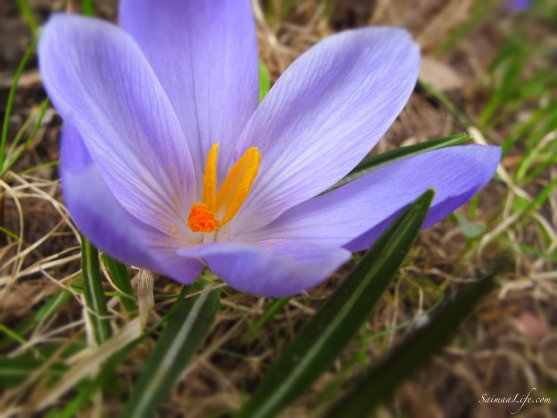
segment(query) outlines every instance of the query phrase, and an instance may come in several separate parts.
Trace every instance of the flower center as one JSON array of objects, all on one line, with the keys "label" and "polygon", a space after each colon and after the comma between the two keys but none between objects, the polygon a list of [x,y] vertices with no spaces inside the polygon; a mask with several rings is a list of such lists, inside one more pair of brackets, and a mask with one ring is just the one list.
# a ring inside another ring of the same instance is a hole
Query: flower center
[{"label": "flower center", "polygon": [[203,185],[202,202],[197,202],[192,206],[188,218],[188,225],[193,232],[213,232],[227,223],[234,217],[241,207],[248,195],[254,180],[257,175],[261,157],[258,148],[252,147],[248,149],[230,170],[217,193],[217,153],[219,144],[214,144],[211,148],[207,157],[203,179]]}]

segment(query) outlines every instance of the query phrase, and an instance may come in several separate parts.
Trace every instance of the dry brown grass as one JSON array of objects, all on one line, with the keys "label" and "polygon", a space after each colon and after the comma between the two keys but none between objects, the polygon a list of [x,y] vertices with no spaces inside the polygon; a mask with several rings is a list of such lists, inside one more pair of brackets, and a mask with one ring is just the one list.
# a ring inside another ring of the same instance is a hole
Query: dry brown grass
[{"label": "dry brown grass", "polygon": [[[457,224],[448,219],[422,233],[393,288],[388,293],[362,333],[318,384],[283,415],[290,418],[312,416],[321,391],[336,379],[352,358],[360,358],[347,375],[362,373],[368,360],[374,359],[398,341],[409,328],[396,325],[412,323],[443,294],[453,294],[462,282],[475,277],[503,253],[513,259],[513,270],[500,277],[500,291],[481,305],[451,345],[432,365],[400,389],[392,402],[382,408],[381,417],[507,417],[509,409],[499,405],[478,405],[481,394],[514,395],[536,387],[539,392],[555,390],[557,375],[557,312],[556,303],[557,195],[554,188],[551,198],[535,213],[519,213],[512,208],[517,196],[530,201],[557,173],[555,166],[525,186],[514,183],[513,174],[523,157],[521,143],[516,143],[499,170],[500,181],[494,182],[481,194],[474,220],[487,223],[488,230],[481,240],[468,241]],[[51,388],[42,378],[45,368],[38,369],[21,385],[0,394],[0,409],[8,417],[61,405],[73,395],[72,388],[79,379],[95,371],[106,356],[140,334],[145,322],[152,323],[166,312],[172,300],[161,296],[178,294],[178,284],[157,277],[150,293],[149,283],[142,285],[145,318],[130,321],[116,297],[108,303],[116,336],[109,346],[95,347],[81,295],[72,287],[80,282],[79,237],[61,200],[56,168],[46,167],[25,175],[22,171],[56,159],[60,119],[53,116],[46,118],[34,142],[19,163],[0,182],[0,224],[22,239],[0,234],[0,323],[11,328],[35,313],[46,300],[61,288],[72,292],[72,297],[57,313],[35,326],[20,342],[3,346],[2,353],[9,357],[56,342],[63,347],[83,340],[89,346],[66,360],[71,370],[64,380]],[[423,46],[424,55],[434,62],[433,74],[422,74],[438,82],[453,80],[447,95],[465,116],[464,121],[424,89],[419,87],[378,150],[387,149],[457,132],[469,131],[476,142],[499,144],[509,135],[507,126],[539,105],[529,101],[509,119],[486,131],[476,127],[477,118],[488,97],[489,81],[484,74],[516,21],[497,6],[445,54],[437,53],[462,22],[468,21],[478,1],[405,0],[341,1],[329,17],[326,2],[302,0],[280,18],[266,19],[269,9],[282,10],[283,0],[269,0],[265,11],[261,3],[255,3],[261,57],[274,81],[299,54],[324,37],[340,29],[368,24],[405,26]],[[205,345],[188,367],[158,416],[208,417],[218,412],[236,409],[264,371],[348,272],[345,268],[323,285],[290,301],[255,338],[248,338],[250,328],[270,301],[224,289],[225,297]],[[29,37],[14,5],[0,5],[1,39],[0,99],[4,104],[9,82]],[[10,126],[12,136],[35,106],[45,97],[33,65],[22,77]],[[117,370],[123,384],[128,387],[141,370],[155,342],[152,338],[133,351]],[[122,395],[98,395],[80,412],[79,416],[119,416],[123,403]],[[64,2],[34,1],[34,11],[42,18],[67,6]],[[524,416],[557,416],[555,408],[530,406]],[[114,1],[98,1],[98,11],[103,17],[114,18]],[[523,245],[541,248],[545,256],[528,255]],[[556,32],[546,28],[546,42],[555,42]],[[366,337],[383,331],[387,332],[366,342]],[[50,361],[60,357],[63,349],[57,350]],[[152,307],[147,299],[152,293],[156,296]],[[539,27],[531,30],[538,38]]]}]

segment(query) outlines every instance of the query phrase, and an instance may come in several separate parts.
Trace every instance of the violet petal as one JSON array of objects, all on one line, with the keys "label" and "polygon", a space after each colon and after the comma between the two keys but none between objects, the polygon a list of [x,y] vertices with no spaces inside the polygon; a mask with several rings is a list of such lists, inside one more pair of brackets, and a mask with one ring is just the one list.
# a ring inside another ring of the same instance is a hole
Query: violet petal
[{"label": "violet petal", "polygon": [[501,148],[493,146],[467,145],[435,150],[389,164],[326,194],[307,201],[289,210],[269,225],[258,230],[236,237],[240,240],[257,242],[262,239],[310,240],[326,246],[344,246],[353,251],[365,249],[372,245],[382,231],[398,213],[428,189],[435,189],[435,195],[430,212],[424,226],[429,226],[447,216],[477,193],[493,177],[501,156]]},{"label": "violet petal", "polygon": [[[178,244],[158,231],[137,220],[120,205],[104,181],[92,160],[78,132],[73,126],[66,124],[62,136],[60,173],[62,181],[62,191],[64,200],[73,220],[79,229],[95,246],[121,262],[140,267],[171,277],[183,283],[191,283],[197,278],[203,267],[200,262],[179,257],[170,249]],[[168,249],[160,248],[160,242],[166,242]]]},{"label": "violet petal", "polygon": [[186,257],[198,257],[208,264],[209,268],[230,286],[240,291],[262,296],[273,297],[283,297],[297,294],[316,285],[328,277],[341,265],[350,258],[350,253],[344,249],[338,248],[324,247],[311,242],[266,241],[258,244],[259,246],[237,243],[219,243],[190,247],[179,250],[179,254]]},{"label": "violet petal", "polygon": [[419,63],[419,51],[409,34],[401,29],[377,27],[346,31],[328,38],[306,52],[292,64],[280,78],[262,102],[244,132],[238,146],[239,153],[249,146],[258,146],[262,156],[260,173],[235,224],[240,229],[259,227],[273,220],[286,210],[322,192],[346,175],[370,150],[386,132],[406,103],[416,83]]},{"label": "violet petal", "polygon": [[53,102],[65,121],[74,125],[83,136],[84,141],[101,175],[121,205],[141,221],[169,234],[180,225],[195,196],[196,184],[192,170],[192,162],[186,141],[168,98],[142,53],[130,36],[116,26],[100,20],[71,15],[53,15],[42,30],[39,46],[39,63],[44,84]]},{"label": "violet petal", "polygon": [[167,0],[163,1],[143,0],[122,0],[120,7],[119,22],[122,28],[131,34],[145,54],[167,94],[179,119],[191,149],[196,172],[202,173],[208,152],[213,143],[220,143],[219,160],[219,178],[223,179],[235,159],[233,146],[258,104],[259,88],[258,54],[254,19],[249,0],[209,0],[199,1]]}]

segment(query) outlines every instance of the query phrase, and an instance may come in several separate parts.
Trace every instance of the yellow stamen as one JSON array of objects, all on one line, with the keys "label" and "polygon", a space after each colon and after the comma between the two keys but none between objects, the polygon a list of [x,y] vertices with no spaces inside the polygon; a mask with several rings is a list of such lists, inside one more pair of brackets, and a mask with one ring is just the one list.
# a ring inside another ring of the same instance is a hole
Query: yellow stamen
[{"label": "yellow stamen", "polygon": [[203,191],[202,198],[208,209],[212,211],[216,211],[217,201],[217,153],[219,145],[218,143],[211,147],[207,157],[204,175],[203,178]]},{"label": "yellow stamen", "polygon": [[261,157],[258,149],[254,146],[248,149],[230,170],[223,182],[217,195],[217,156],[218,144],[214,144],[211,148],[207,157],[203,181],[203,190],[202,197],[203,203],[197,202],[192,206],[188,219],[188,224],[193,232],[212,232],[229,222],[237,213],[246,199],[257,175]]},{"label": "yellow stamen", "polygon": [[223,215],[222,222],[223,225],[230,221],[239,210],[246,199],[253,183],[257,175],[261,157],[259,150],[255,147],[250,147],[230,170],[221,187],[217,196],[217,211]]}]

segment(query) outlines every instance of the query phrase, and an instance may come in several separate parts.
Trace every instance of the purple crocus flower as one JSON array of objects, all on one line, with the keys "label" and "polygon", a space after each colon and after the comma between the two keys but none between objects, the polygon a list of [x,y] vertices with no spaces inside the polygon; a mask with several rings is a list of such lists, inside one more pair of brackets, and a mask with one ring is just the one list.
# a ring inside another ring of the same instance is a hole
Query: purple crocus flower
[{"label": "purple crocus flower", "polygon": [[532,5],[532,0],[507,0],[506,7],[506,9],[510,12],[512,12],[517,13],[527,11]]},{"label": "purple crocus flower", "polygon": [[253,17],[248,0],[124,0],[120,8],[120,28],[100,20],[70,15],[54,15],[43,29],[39,47],[40,69],[47,91],[64,120],[60,168],[64,199],[77,226],[94,244],[118,260],[163,274],[185,284],[193,282],[206,265],[233,288],[254,294],[275,297],[296,294],[319,283],[350,258],[350,252],[368,248],[394,216],[430,187],[437,191],[425,226],[438,222],[477,193],[491,178],[501,157],[499,147],[470,145],[437,150],[389,164],[326,194],[321,194],[352,170],[386,132],[404,106],[414,88],[418,74],[419,49],[405,30],[382,27],[355,29],[331,36],[303,54],[286,71],[258,106],[258,55]]}]

